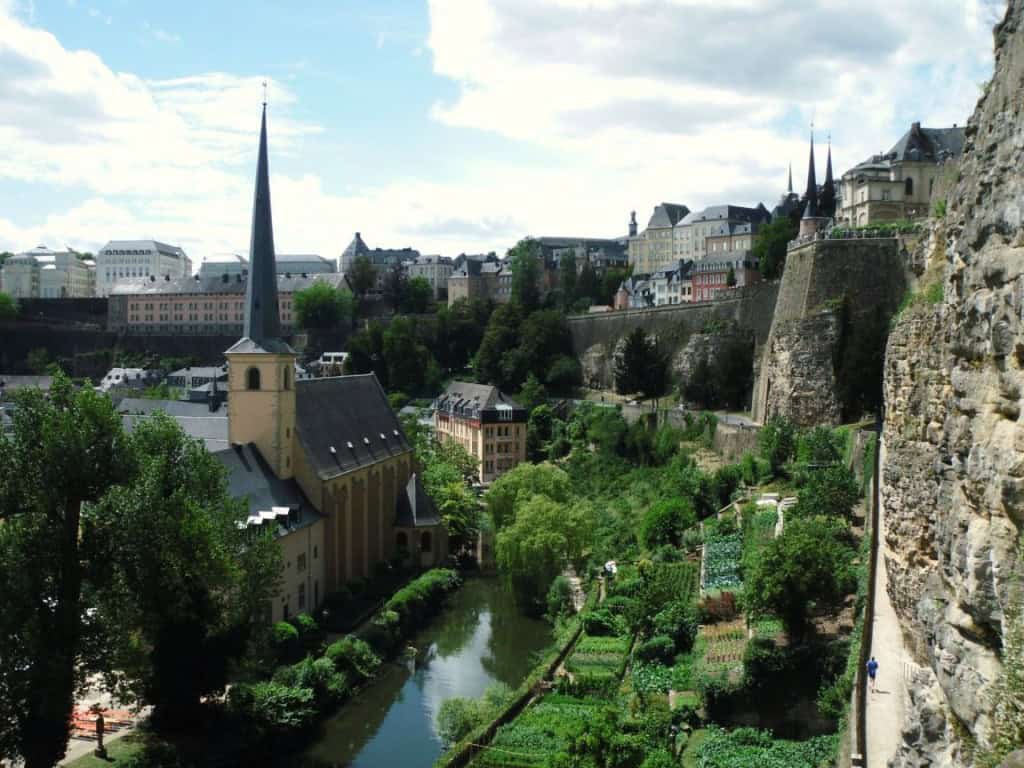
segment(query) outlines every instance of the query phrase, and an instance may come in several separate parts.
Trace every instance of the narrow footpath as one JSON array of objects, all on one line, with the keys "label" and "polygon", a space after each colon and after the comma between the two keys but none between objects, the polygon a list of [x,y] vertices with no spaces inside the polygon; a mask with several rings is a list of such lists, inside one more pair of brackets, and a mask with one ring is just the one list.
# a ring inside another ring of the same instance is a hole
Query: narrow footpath
[{"label": "narrow footpath", "polygon": [[[906,710],[905,677],[907,664],[899,620],[891,604],[887,590],[888,580],[885,566],[886,544],[886,516],[884,502],[880,510],[879,548],[877,552],[873,634],[871,652],[879,664],[876,692],[867,694],[866,729],[868,768],[884,768],[896,753]],[[885,442],[880,442],[880,458],[883,467],[885,460]]]}]

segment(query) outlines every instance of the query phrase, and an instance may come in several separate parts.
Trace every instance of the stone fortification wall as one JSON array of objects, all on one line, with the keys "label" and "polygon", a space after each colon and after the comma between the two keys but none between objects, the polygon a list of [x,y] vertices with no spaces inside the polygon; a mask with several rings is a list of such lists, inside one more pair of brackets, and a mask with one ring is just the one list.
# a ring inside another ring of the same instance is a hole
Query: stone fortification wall
[{"label": "stone fortification wall", "polygon": [[907,291],[912,276],[908,267],[908,257],[900,240],[895,238],[848,240],[817,240],[793,248],[788,254],[768,342],[764,345],[753,397],[754,420],[762,421],[774,415],[786,416],[801,424],[838,423],[841,417],[836,388],[835,365],[843,338],[858,334],[862,325],[882,317],[887,320],[895,313]]},{"label": "stone fortification wall", "polygon": [[915,664],[903,681],[910,705],[894,767],[899,768],[938,765],[972,766],[999,735],[997,685],[1002,673],[1008,624],[1007,607],[1014,601],[1021,567],[1016,548],[1024,522],[1024,424],[1021,419],[1024,384],[1024,122],[1024,0],[1011,0],[1005,20],[996,31],[996,70],[968,126],[960,180],[951,199],[947,216],[932,238],[931,256],[944,292],[940,303],[921,302],[902,315],[889,338],[885,370],[886,411],[882,489],[887,528],[889,590]]},{"label": "stone fortification wall", "polygon": [[752,333],[756,344],[761,345],[767,340],[778,293],[779,282],[758,284],[745,289],[739,297],[701,304],[689,304],[570,317],[568,323],[572,338],[573,352],[582,362],[585,383],[599,387],[611,387],[613,383],[613,360],[617,345],[629,332],[638,327],[655,336],[672,357],[685,347],[691,336],[713,329],[732,331],[739,329]]}]

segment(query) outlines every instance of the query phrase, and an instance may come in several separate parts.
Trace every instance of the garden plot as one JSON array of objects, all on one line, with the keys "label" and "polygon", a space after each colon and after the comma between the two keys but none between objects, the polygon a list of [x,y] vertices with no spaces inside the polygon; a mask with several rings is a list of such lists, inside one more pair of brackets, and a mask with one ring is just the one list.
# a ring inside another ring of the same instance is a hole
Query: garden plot
[{"label": "garden plot", "polygon": [[584,635],[579,641],[570,657],[565,664],[565,668],[572,676],[583,675],[600,678],[616,677],[620,674],[624,666],[630,643],[628,637],[593,637]]},{"label": "garden plot", "polygon": [[705,593],[711,591],[738,587],[742,585],[741,562],[744,539],[740,533],[732,534],[717,534],[708,537],[704,544],[702,575],[702,589]]},{"label": "garden plot", "polygon": [[490,746],[471,763],[476,768],[530,767],[543,765],[548,758],[566,747],[570,738],[578,728],[579,723],[592,719],[601,706],[607,706],[607,702],[570,697],[557,694],[550,694],[529,707],[512,722],[500,727]]},{"label": "garden plot", "polygon": [[748,640],[748,631],[744,621],[740,619],[734,621],[702,626],[699,631],[696,650],[699,655],[699,667],[702,675],[719,678],[728,677],[736,682],[743,673],[743,660]]}]

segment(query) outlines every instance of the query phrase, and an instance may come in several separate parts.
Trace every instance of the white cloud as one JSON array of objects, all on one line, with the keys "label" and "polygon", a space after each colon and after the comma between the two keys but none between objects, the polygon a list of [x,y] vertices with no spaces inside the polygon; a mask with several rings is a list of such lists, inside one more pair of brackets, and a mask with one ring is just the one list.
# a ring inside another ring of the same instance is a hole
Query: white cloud
[{"label": "white cloud", "polygon": [[[297,97],[282,82],[270,81],[270,139],[275,236],[279,250],[337,256],[358,229],[372,246],[414,246],[425,252],[448,253],[506,247],[524,234],[622,235],[632,207],[642,222],[652,206],[664,199],[699,205],[721,202],[774,202],[791,159],[797,184],[803,176],[807,145],[804,126],[811,118],[834,135],[837,171],[893,143],[912,118],[935,126],[965,120],[977,96],[977,82],[990,66],[991,1],[979,0],[908,1],[864,0],[850,17],[846,0],[808,0],[795,15],[790,4],[749,0],[431,0],[430,50],[436,72],[459,86],[455,99],[435,105],[431,114],[442,123],[493,132],[538,149],[545,160],[534,165],[499,156],[464,155],[460,179],[442,182],[417,178],[415,168],[383,184],[339,194],[319,174],[291,175],[275,171],[282,156],[308,156],[306,141],[325,127],[294,118]],[[261,77],[215,72],[154,81],[111,69],[95,52],[68,50],[52,35],[16,19],[13,0],[0,0],[0,179],[66,188],[85,201],[64,211],[45,211],[28,223],[0,215],[0,249],[23,249],[42,243],[93,249],[114,237],[155,237],[183,245],[197,263],[210,252],[247,250]]]}]

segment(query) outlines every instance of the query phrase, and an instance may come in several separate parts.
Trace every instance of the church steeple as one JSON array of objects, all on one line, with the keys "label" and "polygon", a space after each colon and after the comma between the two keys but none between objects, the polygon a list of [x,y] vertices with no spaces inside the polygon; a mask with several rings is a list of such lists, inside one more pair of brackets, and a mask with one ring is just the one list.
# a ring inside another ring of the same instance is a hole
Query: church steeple
[{"label": "church steeple", "polygon": [[292,352],[289,346],[281,339],[269,178],[266,119],[266,106],[264,102],[262,115],[252,220],[249,262],[249,274],[244,311],[243,341],[249,340],[252,346],[268,352]]},{"label": "church steeple", "polygon": [[244,309],[244,336],[227,351],[229,373],[228,422],[230,443],[235,446],[253,443],[277,477],[285,479],[294,476],[291,464],[295,426],[295,402],[294,379],[296,353],[281,336],[270,196],[266,120],[266,104],[264,100],[252,218],[249,270]]},{"label": "church steeple", "polygon": [[790,161],[789,166],[788,183],[787,190],[787,194],[792,194],[793,192],[792,164]]},{"label": "church steeple", "polygon": [[836,202],[835,189],[832,166],[831,151],[831,142],[829,137],[827,160],[826,173],[823,188],[820,197],[819,204],[820,214],[825,217],[833,217],[835,213]]},{"label": "church steeple", "polygon": [[803,218],[818,218],[818,195],[816,179],[815,166],[813,129],[810,140],[810,149],[807,181],[807,185],[805,193],[805,206]]}]

